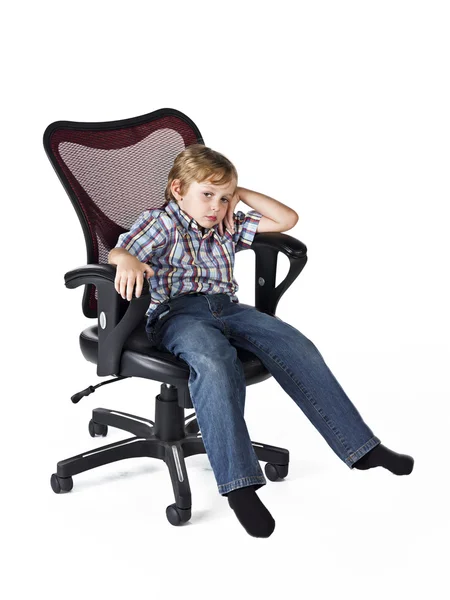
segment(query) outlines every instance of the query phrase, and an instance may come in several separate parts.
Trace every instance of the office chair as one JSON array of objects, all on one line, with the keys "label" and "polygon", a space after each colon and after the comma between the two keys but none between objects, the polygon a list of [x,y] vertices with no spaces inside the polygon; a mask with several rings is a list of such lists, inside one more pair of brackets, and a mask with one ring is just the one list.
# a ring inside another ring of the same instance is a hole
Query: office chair
[{"label": "office chair", "polygon": [[[87,264],[65,273],[65,285],[70,289],[85,285],[81,308],[86,318],[97,319],[97,323],[80,332],[80,347],[85,359],[97,365],[97,375],[114,377],[71,396],[74,404],[103,385],[131,377],[139,377],[162,382],[155,406],[155,421],[126,413],[102,408],[94,408],[88,429],[91,436],[106,436],[109,425],[129,432],[134,436],[57,462],[57,471],[51,475],[51,487],[55,493],[68,492],[73,488],[73,475],[126,458],[147,456],[164,460],[169,470],[175,499],[166,509],[167,520],[173,525],[179,525],[191,519],[191,492],[184,458],[205,452],[195,412],[185,417],[183,410],[193,408],[188,387],[189,365],[172,354],[151,346],[145,332],[146,314],[150,301],[149,283],[146,277],[140,298],[134,295],[129,303],[114,288],[116,266],[107,264],[109,251],[116,245],[119,235],[128,230],[142,211],[162,207],[168,174],[176,156],[192,143],[205,144],[196,124],[184,114],[174,109],[164,108],[139,117],[109,122],[90,123],[59,121],[48,125],[43,136],[44,148],[61,182],[69,196],[83,228],[87,250]],[[255,253],[255,308],[274,316],[278,301],[302,270],[307,261],[306,246],[295,238],[281,233],[261,233],[255,235],[251,248]],[[258,460],[266,462],[265,473],[271,482],[284,478],[288,474],[289,450],[252,441]],[[255,355],[237,347],[238,358],[242,360],[247,386],[267,380],[271,375]],[[282,283],[275,287],[278,251],[286,254],[291,268]]]}]

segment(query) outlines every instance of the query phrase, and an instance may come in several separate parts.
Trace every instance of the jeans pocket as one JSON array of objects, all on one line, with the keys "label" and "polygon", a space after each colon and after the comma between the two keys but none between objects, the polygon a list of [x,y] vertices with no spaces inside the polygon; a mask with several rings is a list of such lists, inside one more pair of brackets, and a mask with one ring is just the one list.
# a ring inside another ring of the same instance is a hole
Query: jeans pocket
[{"label": "jeans pocket", "polygon": [[160,341],[160,337],[159,332],[162,325],[166,317],[168,317],[171,311],[170,303],[164,303],[164,305],[159,305],[155,310],[155,312],[152,316],[150,321],[147,321],[146,327],[146,331],[147,337],[152,345],[157,345]]},{"label": "jeans pocket", "polygon": [[170,312],[170,305],[164,309],[157,317],[157,321],[159,321]]}]

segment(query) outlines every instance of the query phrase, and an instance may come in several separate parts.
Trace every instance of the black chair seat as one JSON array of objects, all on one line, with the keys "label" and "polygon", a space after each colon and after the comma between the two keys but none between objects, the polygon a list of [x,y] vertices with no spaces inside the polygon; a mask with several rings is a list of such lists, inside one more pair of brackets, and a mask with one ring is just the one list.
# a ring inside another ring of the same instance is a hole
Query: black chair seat
[{"label": "black chair seat", "polygon": [[[145,321],[130,334],[125,342],[120,365],[120,372],[115,374],[125,377],[131,376],[144,378],[166,383],[185,388],[185,395],[190,396],[187,385],[190,371],[188,364],[168,351],[160,351],[149,343],[145,330]],[[256,355],[242,348],[236,347],[238,356],[243,364],[246,381],[246,385],[251,385],[272,377],[270,373]],[[85,329],[80,335],[80,348],[85,359],[95,364],[97,363],[98,349],[98,324]],[[183,402],[184,408],[193,408],[190,397]]]}]

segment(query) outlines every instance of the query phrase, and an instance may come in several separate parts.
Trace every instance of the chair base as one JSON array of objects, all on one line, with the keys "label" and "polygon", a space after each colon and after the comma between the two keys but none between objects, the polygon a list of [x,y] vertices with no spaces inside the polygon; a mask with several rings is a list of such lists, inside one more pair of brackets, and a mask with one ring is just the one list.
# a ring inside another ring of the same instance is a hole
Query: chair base
[{"label": "chair base", "polygon": [[[164,460],[169,470],[175,499],[175,503],[166,509],[167,518],[174,526],[189,520],[191,511],[191,492],[184,458],[197,454],[206,453],[197,420],[194,413],[185,418],[183,408],[178,405],[177,388],[169,384],[162,383],[161,392],[156,398],[155,422],[130,414],[102,408],[93,409],[92,420],[89,425],[89,432],[94,436],[98,433],[105,436],[109,425],[134,434],[134,436],[66,459],[57,463],[57,473],[52,475],[51,484],[55,493],[72,490],[72,476],[99,466],[129,458],[146,456]],[[289,459],[289,450],[260,443],[252,442],[258,460],[270,463],[266,468],[266,473],[272,481],[287,475]]]}]

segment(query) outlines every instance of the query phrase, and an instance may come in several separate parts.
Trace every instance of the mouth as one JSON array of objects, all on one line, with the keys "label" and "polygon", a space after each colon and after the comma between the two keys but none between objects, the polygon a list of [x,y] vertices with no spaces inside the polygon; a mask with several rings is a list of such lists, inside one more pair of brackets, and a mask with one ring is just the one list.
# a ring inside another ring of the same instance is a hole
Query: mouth
[{"label": "mouth", "polygon": [[218,219],[214,216],[207,216],[204,218],[208,219],[208,220],[213,222],[217,220]]}]

